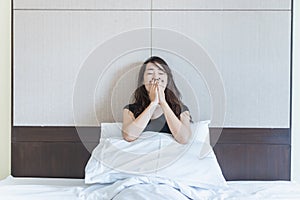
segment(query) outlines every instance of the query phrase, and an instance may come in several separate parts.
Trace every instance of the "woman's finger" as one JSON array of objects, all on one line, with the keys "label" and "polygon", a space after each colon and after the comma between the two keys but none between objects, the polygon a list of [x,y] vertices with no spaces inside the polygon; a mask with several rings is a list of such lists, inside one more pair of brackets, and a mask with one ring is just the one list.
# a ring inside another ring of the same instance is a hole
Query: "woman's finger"
[{"label": "woman's finger", "polygon": [[152,91],[152,93],[155,87],[155,85],[153,84],[151,84],[150,89]]},{"label": "woman's finger", "polygon": [[165,96],[163,87],[159,86],[158,87],[158,93],[160,102],[164,102],[165,100]]}]

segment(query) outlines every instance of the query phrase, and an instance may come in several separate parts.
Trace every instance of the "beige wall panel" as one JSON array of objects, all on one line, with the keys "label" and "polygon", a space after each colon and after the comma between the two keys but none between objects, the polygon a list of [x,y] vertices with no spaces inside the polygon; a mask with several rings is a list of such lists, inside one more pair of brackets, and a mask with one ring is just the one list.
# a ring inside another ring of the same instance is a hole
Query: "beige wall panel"
[{"label": "beige wall panel", "polygon": [[139,1],[133,0],[89,0],[14,0],[14,9],[149,9],[151,6],[151,0],[137,0]]},{"label": "beige wall panel", "polygon": [[[121,50],[125,43],[132,43],[132,48],[134,48],[134,40],[139,38],[132,38],[122,41],[116,41],[114,46],[104,45],[114,40],[114,37],[119,35],[124,32],[149,26],[150,21],[148,12],[133,11],[119,12],[121,11],[107,12],[77,12],[15,11],[14,36],[14,125],[74,125],[73,111],[80,115],[80,119],[76,121],[82,125],[96,125],[93,115],[94,107],[94,91],[89,92],[92,97],[83,94],[80,109],[73,110],[73,101],[78,99],[78,95],[74,97],[75,87],[89,57],[96,49],[106,51],[102,55],[98,55],[97,59],[93,61],[97,68],[91,68],[90,73],[91,78],[82,83],[82,88],[88,90],[89,84],[92,78],[97,79],[97,76],[108,66],[102,66],[101,61],[109,54],[116,60],[121,54]],[[119,67],[123,67],[135,62],[145,60],[150,54],[149,49],[147,50],[136,51],[134,55],[124,60],[123,66],[119,64]],[[150,42],[150,32],[140,36],[144,46],[149,46]],[[108,86],[103,85],[104,88]]]},{"label": "beige wall panel", "polygon": [[[225,126],[230,127],[289,127],[290,85],[290,12],[222,12],[199,12],[195,11],[183,12],[163,12],[157,11],[153,13],[153,26],[159,28],[163,28],[176,31],[190,38],[198,43],[207,53],[216,65],[223,79],[227,100]],[[153,40],[153,44],[159,44],[166,39],[155,36],[154,31]],[[205,119],[209,118],[210,110],[202,111],[201,118]],[[185,79],[192,80],[197,79],[193,73],[189,73]],[[206,90],[197,85],[193,86],[199,91]],[[209,105],[200,105],[200,107],[210,109]],[[183,72],[185,66],[181,66]],[[201,99],[200,92],[198,98]]]},{"label": "beige wall panel", "polygon": [[184,0],[186,1],[178,0],[153,0],[153,8],[156,9],[291,9],[291,0],[254,0],[250,1],[240,0]]}]

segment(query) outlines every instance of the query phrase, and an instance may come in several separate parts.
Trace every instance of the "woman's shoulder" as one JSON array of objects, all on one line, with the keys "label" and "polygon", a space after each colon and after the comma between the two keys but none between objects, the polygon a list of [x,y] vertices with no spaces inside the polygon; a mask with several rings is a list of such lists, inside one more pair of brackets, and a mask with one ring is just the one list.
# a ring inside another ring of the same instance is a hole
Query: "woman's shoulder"
[{"label": "woman's shoulder", "polygon": [[189,108],[184,104],[182,104],[181,109],[181,113],[186,112],[184,111],[189,111]]},{"label": "woman's shoulder", "polygon": [[128,104],[123,107],[123,109],[127,109],[131,111],[136,109],[138,106],[138,104],[134,103],[132,104]]}]

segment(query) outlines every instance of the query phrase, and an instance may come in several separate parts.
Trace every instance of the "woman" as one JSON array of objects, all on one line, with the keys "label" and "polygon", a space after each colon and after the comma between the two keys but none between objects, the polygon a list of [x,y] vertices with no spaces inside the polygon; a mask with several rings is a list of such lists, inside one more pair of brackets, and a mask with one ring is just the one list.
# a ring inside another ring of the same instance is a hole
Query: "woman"
[{"label": "woman", "polygon": [[122,130],[123,138],[127,141],[134,141],[140,136],[143,131],[154,131],[171,133],[176,141],[182,144],[187,143],[191,135],[190,123],[191,119],[188,108],[180,101],[180,93],[177,88],[173,79],[173,76],[170,69],[165,61],[159,57],[153,56],[146,60],[143,64],[140,70],[138,80],[138,87],[135,91],[134,96],[134,103],[124,107],[123,114],[123,125]]}]

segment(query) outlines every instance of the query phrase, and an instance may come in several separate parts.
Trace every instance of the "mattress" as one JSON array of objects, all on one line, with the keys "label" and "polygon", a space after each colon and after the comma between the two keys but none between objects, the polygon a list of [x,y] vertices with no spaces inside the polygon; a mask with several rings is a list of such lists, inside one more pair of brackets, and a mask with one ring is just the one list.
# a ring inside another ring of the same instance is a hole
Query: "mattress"
[{"label": "mattress", "polygon": [[[11,200],[62,200],[60,199],[69,200],[80,199],[80,193],[92,186],[84,185],[84,179],[72,179],[50,178],[17,178],[10,176],[5,179],[0,181],[0,199]],[[300,184],[288,181],[228,181],[228,188],[220,188],[218,189],[214,188],[214,195],[209,197],[207,196],[203,198],[204,199],[250,199],[248,200],[264,199],[300,200]]]},{"label": "mattress", "polygon": [[10,175],[6,178],[0,181],[0,186],[7,185],[40,185],[67,186],[85,186],[84,179],[63,178],[31,178],[23,177],[25,178],[17,177],[17,178]]},{"label": "mattress", "polygon": [[270,199],[285,200],[300,200],[300,184],[298,183],[293,182],[289,181],[230,181],[229,180],[228,185],[231,191],[237,191],[237,193],[229,195],[229,197],[224,199],[257,199],[266,200]]},{"label": "mattress", "polygon": [[79,195],[81,191],[87,187],[84,183],[84,179],[73,179],[51,178],[16,178],[9,176],[5,179],[0,181],[0,199],[3,200],[60,200],[62,199],[67,200],[71,200],[78,199],[78,195]]}]

